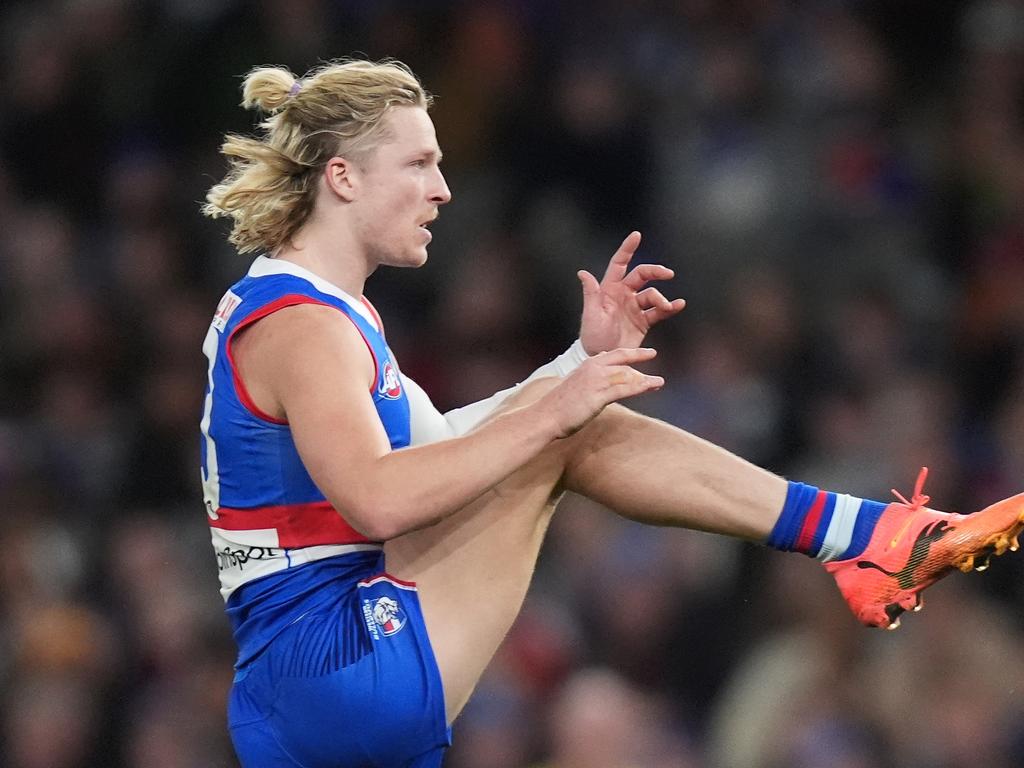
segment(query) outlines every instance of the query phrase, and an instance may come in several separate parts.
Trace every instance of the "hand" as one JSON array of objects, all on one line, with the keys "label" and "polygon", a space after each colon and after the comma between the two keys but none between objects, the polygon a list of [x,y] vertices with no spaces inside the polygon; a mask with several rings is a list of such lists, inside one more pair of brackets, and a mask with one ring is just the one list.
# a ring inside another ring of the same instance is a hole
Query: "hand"
[{"label": "hand", "polygon": [[540,408],[549,410],[556,430],[556,437],[567,437],[581,429],[610,403],[649,391],[660,389],[664,384],[664,379],[659,376],[648,375],[634,369],[631,365],[653,359],[657,355],[656,350],[649,348],[621,348],[600,353],[590,358],[541,398],[537,403]]},{"label": "hand", "polygon": [[670,301],[654,287],[642,288],[648,281],[671,279],[675,273],[664,265],[641,264],[627,274],[628,266],[641,240],[641,234],[635,231],[629,234],[612,257],[601,282],[585,269],[576,273],[581,282],[583,293],[583,308],[580,335],[584,350],[590,355],[614,349],[638,347],[651,327],[657,323],[680,312],[685,307],[685,301],[681,299]]}]

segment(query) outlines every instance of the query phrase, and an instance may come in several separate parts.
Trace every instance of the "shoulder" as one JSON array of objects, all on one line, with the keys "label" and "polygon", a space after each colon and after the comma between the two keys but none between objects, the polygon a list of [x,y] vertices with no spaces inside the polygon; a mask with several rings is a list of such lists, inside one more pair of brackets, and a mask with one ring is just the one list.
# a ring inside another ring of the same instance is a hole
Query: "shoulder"
[{"label": "shoulder", "polygon": [[236,356],[246,359],[251,369],[264,370],[275,378],[290,377],[302,370],[314,371],[342,366],[352,367],[351,360],[365,360],[367,356],[366,346],[359,331],[347,315],[333,306],[309,302],[283,306],[245,328],[234,343]]}]

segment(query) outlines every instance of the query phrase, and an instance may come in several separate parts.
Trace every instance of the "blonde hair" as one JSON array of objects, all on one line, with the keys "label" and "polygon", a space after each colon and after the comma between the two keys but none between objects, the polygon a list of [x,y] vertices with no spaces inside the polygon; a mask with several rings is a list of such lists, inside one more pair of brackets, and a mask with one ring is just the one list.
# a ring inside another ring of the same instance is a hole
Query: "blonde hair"
[{"label": "blonde hair", "polygon": [[212,218],[230,216],[234,223],[229,239],[241,253],[263,250],[271,253],[287,242],[305,222],[313,210],[319,174],[331,157],[342,156],[357,161],[387,136],[382,121],[392,106],[430,107],[431,99],[410,69],[399,61],[338,60],[322,64],[298,80],[289,70],[279,67],[256,67],[246,75],[243,86],[243,108],[256,108],[269,116],[259,124],[263,135],[255,138],[228,134],[220,150],[229,161],[229,170],[224,179],[209,190],[201,212]]}]

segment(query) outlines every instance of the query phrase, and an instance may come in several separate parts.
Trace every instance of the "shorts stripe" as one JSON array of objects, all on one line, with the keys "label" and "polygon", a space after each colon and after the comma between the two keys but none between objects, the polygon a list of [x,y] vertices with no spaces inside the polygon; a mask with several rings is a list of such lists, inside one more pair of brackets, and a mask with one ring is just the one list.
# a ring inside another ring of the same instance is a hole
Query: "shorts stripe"
[{"label": "shorts stripe", "polygon": [[413,591],[418,591],[416,583],[399,579],[387,573],[381,573],[359,581],[357,586],[361,588],[369,587],[381,582],[387,582],[398,588]]}]

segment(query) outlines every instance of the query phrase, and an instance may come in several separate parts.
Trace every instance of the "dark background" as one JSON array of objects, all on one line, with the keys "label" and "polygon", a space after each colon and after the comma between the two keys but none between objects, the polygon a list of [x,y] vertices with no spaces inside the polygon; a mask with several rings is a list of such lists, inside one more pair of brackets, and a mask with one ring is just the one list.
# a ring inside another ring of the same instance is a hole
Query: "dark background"
[{"label": "dark background", "polygon": [[[927,464],[933,506],[969,512],[1024,488],[1024,7],[1016,0],[868,2],[755,0],[443,2],[160,0],[7,1],[0,10],[0,764],[12,768],[234,766],[223,714],[233,655],[199,493],[198,422],[206,370],[200,345],[218,297],[248,266],[226,245],[226,225],[199,216],[200,200],[226,168],[216,151],[224,131],[250,131],[256,117],[239,108],[241,76],[256,64],[284,64],[299,74],[320,60],[344,55],[393,56],[409,64],[438,98],[433,112],[455,201],[443,210],[425,269],[377,274],[368,285],[402,366],[446,409],[506,387],[567,346],[576,334],[580,302],[576,268],[599,269],[631,228],[645,232],[640,258],[668,263],[678,274],[668,293],[689,299],[685,313],[652,335],[667,388],[634,404],[794,479],[877,499],[910,492],[919,466]],[[1023,556],[1006,556],[984,575],[954,576],[928,593],[928,608],[894,634],[858,629],[825,573],[810,560],[701,534],[640,528],[574,497],[558,513],[524,612],[456,729],[450,768],[669,768],[1014,766],[1021,764]]]}]

